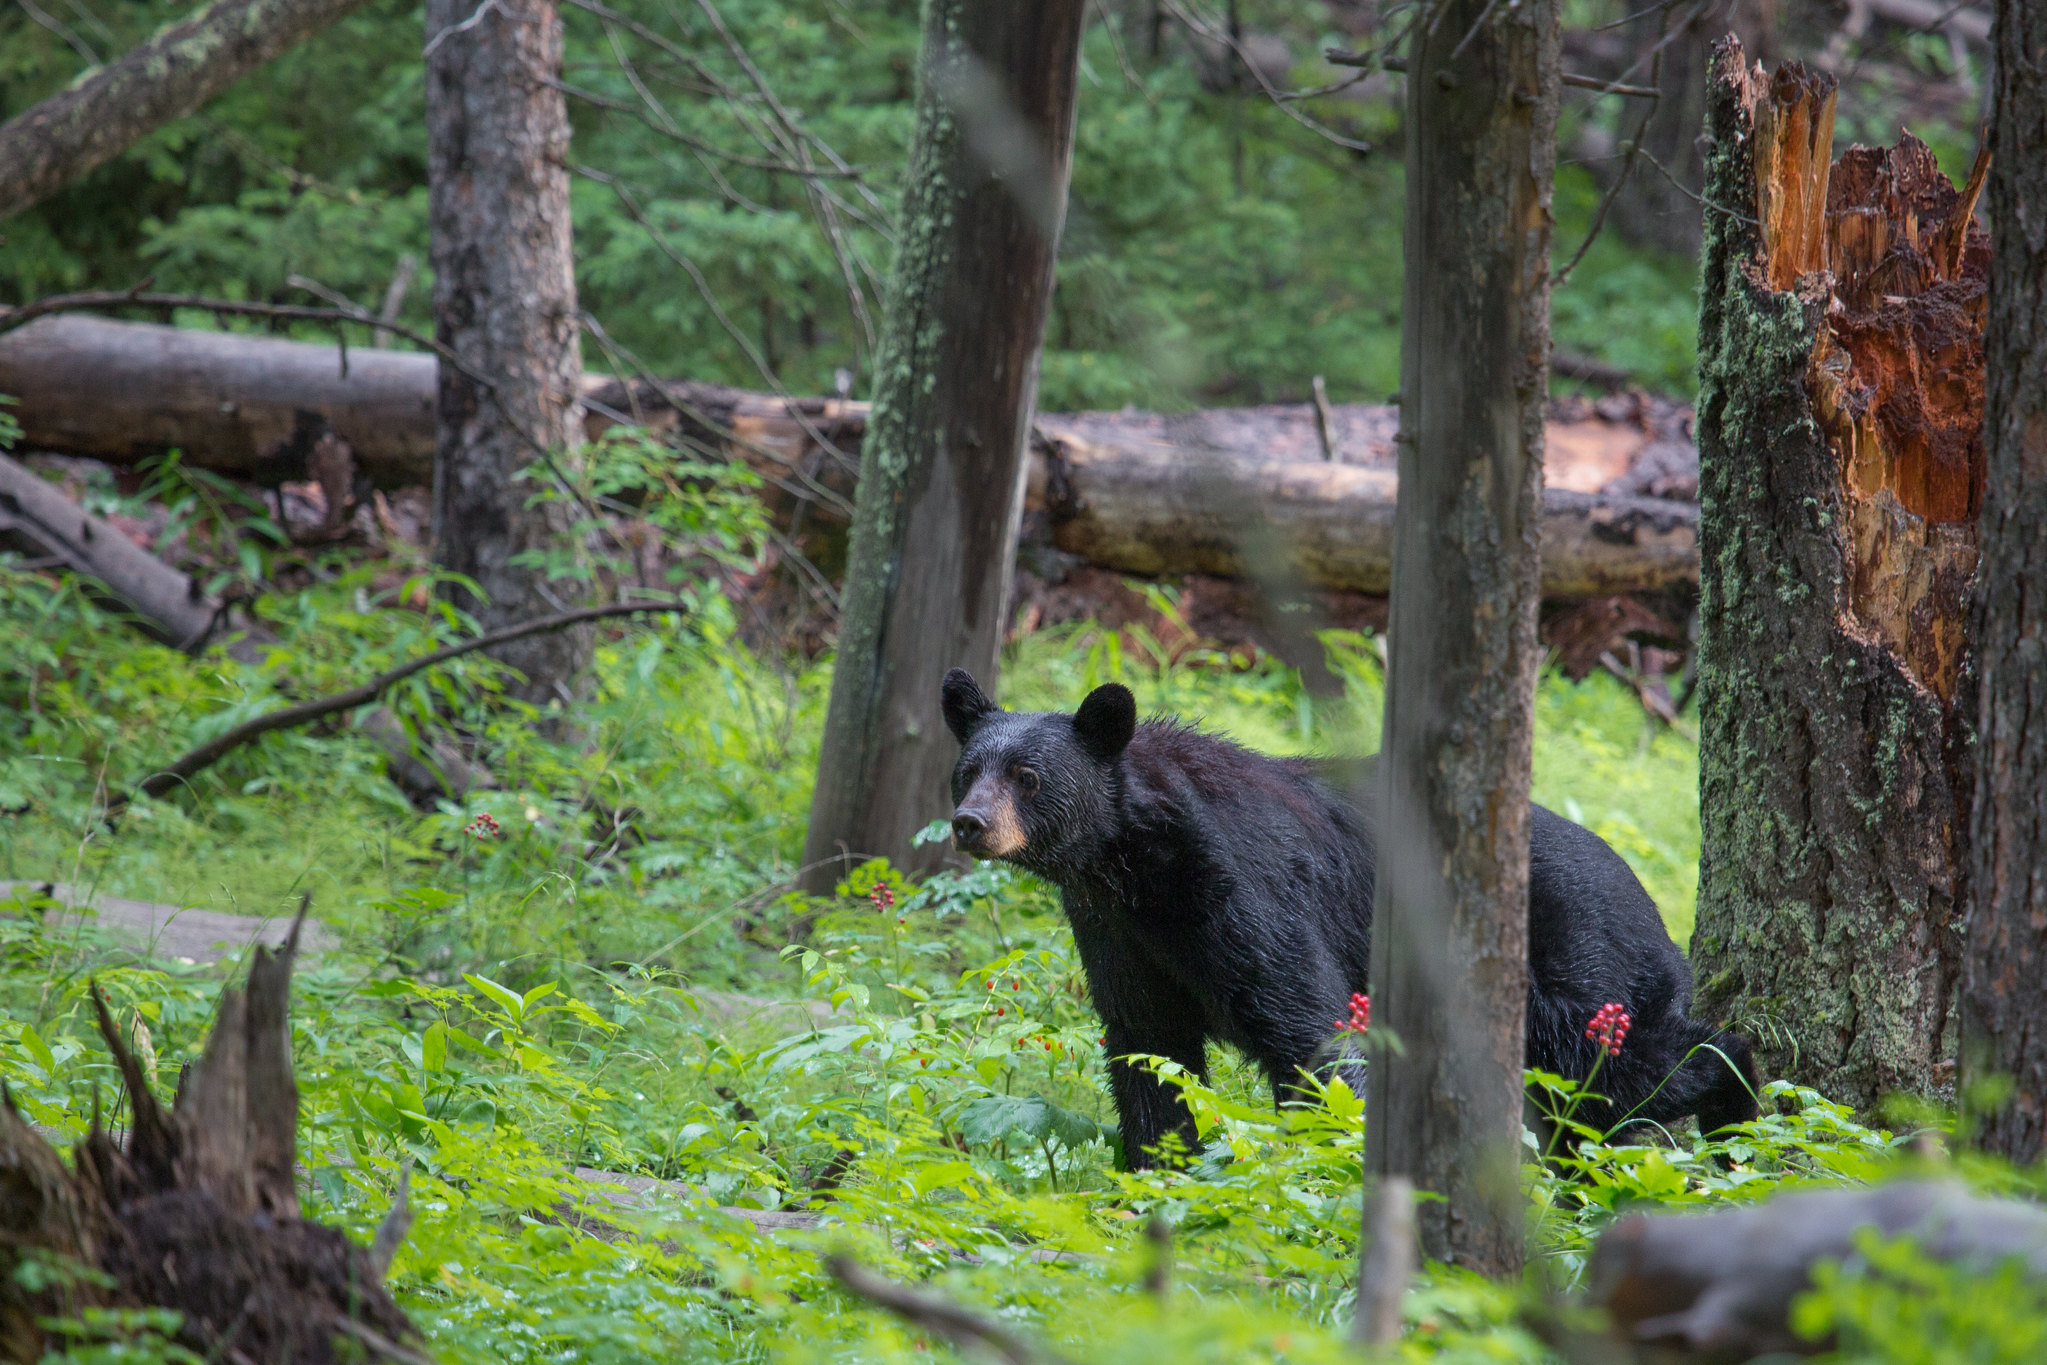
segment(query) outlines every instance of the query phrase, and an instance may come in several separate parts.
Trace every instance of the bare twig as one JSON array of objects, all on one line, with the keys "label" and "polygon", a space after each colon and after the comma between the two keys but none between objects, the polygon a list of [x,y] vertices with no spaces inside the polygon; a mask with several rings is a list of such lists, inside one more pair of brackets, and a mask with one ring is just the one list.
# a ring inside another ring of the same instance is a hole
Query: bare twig
[{"label": "bare twig", "polygon": [[401,1164],[391,1207],[375,1232],[369,1251],[370,1260],[380,1275],[387,1275],[391,1264],[413,1221],[414,1216],[409,1201],[409,1179],[413,1159],[408,1155]]},{"label": "bare twig", "polygon": [[1660,105],[1660,78],[1662,55],[1660,48],[1652,58],[1650,82],[1655,93],[1650,96],[1633,136],[1627,144],[1627,151],[1619,173],[1602,196],[1586,235],[1570,259],[1557,273],[1553,281],[1553,288],[1562,288],[1597,239],[1612,208],[1631,177],[1651,121]]},{"label": "bare twig", "polygon": [[[1561,75],[1561,83],[1566,86],[1593,90],[1600,93],[1643,98],[1655,98],[1661,94],[1657,87],[1634,85],[1583,74],[1566,72]],[[1363,66],[1375,64],[1385,71],[1404,74],[1408,71],[1408,62],[1404,57],[1380,56],[1377,52],[1351,53],[1332,48],[1325,50],[1324,57],[1330,64],[1341,66]]]},{"label": "bare twig", "polygon": [[[527,621],[420,656],[356,687],[260,715],[191,750],[140,783],[137,789],[143,796],[158,797],[207,768],[232,751],[265,734],[303,725],[326,716],[367,704],[411,675],[467,654],[535,635],[614,616],[690,610],[685,602],[649,601],[582,609]],[[128,799],[123,797],[110,802],[110,810]]]},{"label": "bare twig", "polygon": [[1338,454],[1335,441],[1334,414],[1327,397],[1324,376],[1318,374],[1312,377],[1311,386],[1317,433],[1323,457],[1326,461],[1336,461]]},{"label": "bare twig", "polygon": [[1271,84],[1245,51],[1238,37],[1226,27],[1219,28],[1200,16],[1191,12],[1177,0],[1162,0],[1163,7],[1193,32],[1211,41],[1225,45],[1252,75],[1268,98],[1287,116],[1323,139],[1350,150],[1361,152],[1373,151],[1372,144],[1345,136],[1294,108],[1293,102]]},{"label": "bare twig", "polygon": [[371,345],[379,348],[387,346],[394,325],[417,273],[419,262],[414,254],[407,252],[400,256],[378,313],[379,325],[372,330]]},{"label": "bare twig", "polygon": [[425,45],[422,56],[430,58],[446,39],[456,34],[467,32],[478,26],[489,13],[498,7],[499,0],[482,0],[481,4],[468,18],[441,30]]},{"label": "bare twig", "polygon": [[90,67],[101,66],[101,59],[95,50],[81,37],[67,25],[35,4],[33,0],[17,0],[19,7],[37,23],[62,39]]},{"label": "bare twig", "polygon": [[434,1365],[433,1361],[425,1355],[392,1341],[377,1331],[343,1314],[336,1313],[333,1318],[334,1326],[357,1339],[370,1353],[397,1362],[401,1365]]},{"label": "bare twig", "polygon": [[1014,1365],[1032,1365],[1036,1362],[1060,1362],[1063,1358],[1041,1348],[1035,1348],[995,1322],[939,1294],[900,1285],[865,1268],[842,1252],[826,1258],[827,1269],[847,1290],[890,1311],[916,1327],[936,1335],[961,1348],[976,1347]]}]

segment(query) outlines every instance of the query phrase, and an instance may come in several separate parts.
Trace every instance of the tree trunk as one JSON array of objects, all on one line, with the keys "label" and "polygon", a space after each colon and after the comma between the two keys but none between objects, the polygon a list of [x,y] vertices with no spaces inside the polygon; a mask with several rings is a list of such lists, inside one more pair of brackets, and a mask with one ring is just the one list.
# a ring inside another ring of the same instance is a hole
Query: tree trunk
[{"label": "tree trunk", "polygon": [[[452,599],[478,615],[487,631],[576,605],[581,592],[524,557],[558,558],[572,551],[567,510],[560,500],[528,505],[554,482],[578,437],[581,368],[566,160],[570,131],[559,82],[563,39],[558,9],[546,0],[507,0],[479,9],[473,0],[427,0],[427,114],[431,245],[436,335],[483,383],[451,365],[439,366],[432,553],[439,567],[473,579],[486,600],[454,588]],[[588,632],[567,632],[521,641],[496,655],[526,677],[518,693],[537,703],[566,700],[590,653]]]},{"label": "tree trunk", "polygon": [[1835,82],[1791,63],[1771,77],[1746,72],[1741,45],[1730,37],[1715,48],[1709,126],[1713,138],[1701,324],[1701,888],[1692,954],[1703,1010],[1738,1021],[1778,1073],[1865,1108],[1891,1090],[1927,1091],[1954,1042],[1948,1028],[1956,983],[1969,799],[1966,611],[1982,491],[1982,335],[1989,243],[1971,218],[1983,168],[1959,194],[1909,134],[1894,150],[1851,149],[1830,169]]},{"label": "tree trunk", "polygon": [[1557,3],[1540,0],[1495,14],[1487,0],[1450,0],[1431,23],[1417,26],[1409,61],[1399,506],[1390,610],[1391,657],[1386,707],[1372,993],[1403,1052],[1377,1056],[1370,1070],[1367,1169],[1441,1195],[1417,1210],[1424,1252],[1498,1278],[1518,1275],[1523,1253],[1518,1176],[1527,981],[1527,895],[1533,688],[1541,653],[1536,630],[1555,134],[1561,86]]},{"label": "tree trunk", "polygon": [[849,860],[882,854],[911,866],[931,859],[912,852],[910,835],[948,810],[947,780],[957,749],[937,717],[937,682],[948,666],[965,666],[992,687],[1020,521],[1030,420],[1070,165],[1083,0],[926,0],[916,123],[870,429],[865,442],[832,691],[805,854],[808,886],[827,891]]},{"label": "tree trunk", "polygon": [[142,45],[0,126],[0,221],[21,212],[74,182],[162,125],[192,113],[236,80],[366,3],[362,0],[220,0],[186,20],[163,29]]},{"label": "tree trunk", "polygon": [[1996,346],[1988,371],[1986,423],[1987,472],[1975,617],[1979,695],[1976,789],[1971,828],[1973,905],[1962,999],[1964,1079],[2010,1078],[2011,1095],[1977,1115],[1977,1143],[2023,1167],[2037,1163],[2047,1142],[2047,591],[2047,399],[2047,91],[2031,72],[2037,54],[2047,49],[2047,7],[2007,0],[1998,7],[1992,42],[1997,55],[1989,203],[1994,245],[1988,331]]}]

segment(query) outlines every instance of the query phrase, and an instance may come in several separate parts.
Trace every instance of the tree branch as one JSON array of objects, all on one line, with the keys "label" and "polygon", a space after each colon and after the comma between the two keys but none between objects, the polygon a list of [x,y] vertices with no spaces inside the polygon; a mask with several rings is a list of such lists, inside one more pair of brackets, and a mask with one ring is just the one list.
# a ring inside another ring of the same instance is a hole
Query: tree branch
[{"label": "tree branch", "polygon": [[[1660,93],[1659,88],[1612,82],[1595,76],[1566,72],[1561,75],[1561,83],[1566,86],[1589,89],[1601,93],[1643,98],[1656,98]],[[1354,53],[1330,47],[1323,52],[1324,60],[1335,66],[1362,67],[1376,64],[1386,71],[1404,74],[1409,69],[1406,58],[1391,56],[1382,57],[1376,52]]]},{"label": "tree branch", "polygon": [[361,6],[365,0],[220,0],[184,21],[168,27],[115,62],[88,73],[79,82],[0,125],[0,220],[22,212],[92,171],[156,128],[194,112],[234,81]]},{"label": "tree branch", "polygon": [[[418,672],[478,650],[604,618],[633,614],[686,611],[689,605],[679,602],[637,602],[578,610],[527,621],[415,658],[354,688],[279,709],[254,718],[193,749],[138,784],[137,792],[157,798],[238,748],[267,733],[295,727],[372,702],[391,687]],[[110,802],[110,812],[126,804],[130,797],[119,797]]]},{"label": "tree branch", "polygon": [[1063,1365],[1063,1357],[1030,1345],[1000,1325],[939,1294],[900,1285],[865,1268],[845,1253],[827,1256],[826,1267],[838,1282],[851,1292],[890,1311],[916,1327],[960,1347],[978,1347],[1013,1365]]}]

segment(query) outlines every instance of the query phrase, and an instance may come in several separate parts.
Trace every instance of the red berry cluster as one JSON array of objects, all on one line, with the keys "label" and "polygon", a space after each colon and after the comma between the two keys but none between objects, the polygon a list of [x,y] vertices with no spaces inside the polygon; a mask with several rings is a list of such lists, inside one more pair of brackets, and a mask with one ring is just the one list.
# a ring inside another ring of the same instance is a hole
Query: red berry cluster
[{"label": "red berry cluster", "polygon": [[887,884],[878,882],[870,889],[869,898],[878,912],[887,913],[895,905],[895,897],[891,887]]},{"label": "red berry cluster", "polygon": [[485,812],[479,814],[464,828],[464,832],[481,841],[501,837],[502,829],[497,819],[491,813]]},{"label": "red berry cluster", "polygon": [[1619,1056],[1626,1036],[1632,1025],[1632,1018],[1620,1003],[1607,1003],[1600,1008],[1590,1021],[1585,1031],[1585,1037],[1601,1046],[1611,1056]]},{"label": "red berry cluster", "polygon": [[1368,995],[1355,993],[1350,998],[1348,1018],[1336,1021],[1336,1027],[1339,1032],[1353,1032],[1361,1034],[1369,1030],[1371,1003]]}]

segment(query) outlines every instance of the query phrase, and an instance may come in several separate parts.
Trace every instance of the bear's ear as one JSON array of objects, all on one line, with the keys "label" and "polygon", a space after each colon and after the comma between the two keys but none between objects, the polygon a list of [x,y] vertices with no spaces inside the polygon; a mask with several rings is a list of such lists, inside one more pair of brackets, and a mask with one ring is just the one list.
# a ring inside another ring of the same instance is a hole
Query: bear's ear
[{"label": "bear's ear", "polygon": [[987,714],[997,709],[992,701],[985,695],[972,675],[964,669],[955,667],[946,674],[941,686],[941,706],[946,725],[960,743],[965,744],[977,723]]},{"label": "bear's ear", "polygon": [[1081,744],[1095,757],[1106,760],[1116,758],[1132,739],[1137,722],[1135,698],[1129,689],[1120,684],[1110,683],[1097,688],[1084,699],[1074,718],[1074,726]]}]

